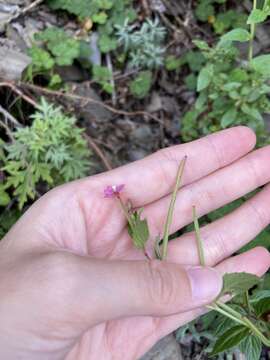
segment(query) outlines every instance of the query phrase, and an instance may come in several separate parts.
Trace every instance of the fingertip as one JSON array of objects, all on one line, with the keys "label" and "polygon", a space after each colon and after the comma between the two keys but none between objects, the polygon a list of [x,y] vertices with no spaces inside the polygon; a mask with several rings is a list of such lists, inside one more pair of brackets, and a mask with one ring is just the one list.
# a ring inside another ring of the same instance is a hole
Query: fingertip
[{"label": "fingertip", "polygon": [[250,150],[254,148],[256,144],[256,140],[257,141],[255,132],[250,128],[246,126],[239,126],[232,128],[232,129],[237,132],[237,135],[242,143],[246,144],[247,146]]}]

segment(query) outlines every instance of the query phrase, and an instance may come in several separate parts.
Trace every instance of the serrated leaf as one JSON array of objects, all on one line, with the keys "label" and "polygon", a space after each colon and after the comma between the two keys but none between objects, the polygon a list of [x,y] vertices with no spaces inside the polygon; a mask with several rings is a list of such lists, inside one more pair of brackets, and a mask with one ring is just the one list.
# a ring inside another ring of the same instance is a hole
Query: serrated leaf
[{"label": "serrated leaf", "polygon": [[230,31],[222,36],[220,42],[224,42],[231,41],[231,42],[236,41],[241,42],[245,42],[250,40],[250,33],[246,30],[242,28],[237,28]]},{"label": "serrated leaf", "polygon": [[222,292],[220,296],[227,294],[233,295],[233,296],[241,294],[247,291],[256,285],[260,283],[260,278],[255,275],[249,273],[241,272],[239,273],[228,273],[223,276],[223,288]]},{"label": "serrated leaf", "polygon": [[249,333],[249,329],[241,325],[238,325],[228,330],[220,337],[219,337],[214,346],[212,353],[209,355],[214,356],[215,356],[220,353],[230,349],[234,347],[240,343]]},{"label": "serrated leaf", "polygon": [[261,340],[258,337],[251,335],[249,336],[248,336],[244,339],[242,341],[239,345],[239,348],[241,352],[245,355],[245,359],[248,360],[259,360],[260,358],[261,353],[262,349],[262,344]]},{"label": "serrated leaf", "polygon": [[130,221],[128,224],[128,232],[133,241],[134,246],[140,249],[144,249],[146,243],[149,237],[149,231],[148,224],[146,219],[141,219],[141,216],[142,210],[141,210],[133,212],[130,216]]},{"label": "serrated leaf", "polygon": [[197,85],[197,91],[199,92],[208,87],[212,79],[214,71],[213,65],[211,64],[202,68],[198,76]]},{"label": "serrated leaf", "polygon": [[248,24],[255,24],[260,23],[265,21],[268,16],[267,12],[264,11],[259,9],[253,9],[248,18],[247,23]]}]

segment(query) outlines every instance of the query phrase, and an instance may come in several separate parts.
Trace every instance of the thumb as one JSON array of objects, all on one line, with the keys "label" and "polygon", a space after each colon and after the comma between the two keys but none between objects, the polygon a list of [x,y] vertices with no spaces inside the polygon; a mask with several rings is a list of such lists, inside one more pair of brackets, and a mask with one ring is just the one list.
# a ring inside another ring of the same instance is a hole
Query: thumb
[{"label": "thumb", "polygon": [[[76,287],[80,294],[78,303],[79,311],[83,313],[89,326],[108,320],[125,316],[147,315],[158,316],[170,315],[190,310],[210,303],[217,297],[221,290],[223,285],[222,276],[215,269],[207,267],[184,267],[173,263],[163,262],[157,260],[145,261],[107,261],[94,259],[80,258],[80,284],[79,288]],[[76,295],[78,298],[78,291]]]}]

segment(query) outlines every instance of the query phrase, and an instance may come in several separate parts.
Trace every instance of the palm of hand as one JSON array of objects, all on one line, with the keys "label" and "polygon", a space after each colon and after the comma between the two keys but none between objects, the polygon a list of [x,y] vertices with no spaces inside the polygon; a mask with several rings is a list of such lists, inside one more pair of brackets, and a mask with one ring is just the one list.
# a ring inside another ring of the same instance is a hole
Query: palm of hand
[{"label": "palm of hand", "polygon": [[[20,241],[14,242],[13,253],[37,248],[39,252],[46,251],[67,254],[71,253],[86,257],[113,260],[143,260],[144,256],[133,247],[126,228],[126,221],[116,200],[103,198],[103,189],[110,184],[126,184],[124,196],[131,199],[135,207],[145,207],[144,213],[149,222],[152,241],[162,230],[178,165],[184,155],[188,155],[187,168],[184,175],[184,188],[180,190],[175,209],[176,215],[170,231],[174,232],[192,221],[191,205],[196,204],[199,215],[203,215],[263,185],[270,180],[270,175],[265,166],[265,160],[269,157],[270,149],[265,148],[246,155],[254,147],[254,137],[249,129],[237,128],[222,132],[191,144],[177,146],[125,167],[91,178],[65,185],[49,193],[32,207],[8,235],[6,240],[19,237]],[[140,316],[100,322],[91,327],[84,319],[62,310],[64,301],[52,301],[52,305],[55,309],[52,316],[50,307],[39,311],[47,324],[41,331],[39,322],[31,326],[36,330],[33,339],[37,336],[46,338],[48,333],[52,335],[43,348],[43,353],[51,353],[57,348],[55,359],[61,359],[65,353],[68,360],[101,359],[136,359],[140,356],[160,338],[193,318],[200,313],[201,309],[165,317]],[[232,214],[203,228],[202,235],[206,245],[206,261],[209,266],[215,266],[222,272],[245,271],[262,275],[269,267],[269,254],[265,250],[258,248],[236,257],[227,258],[255,236],[267,225],[270,215],[267,198],[270,197],[270,190],[268,186],[262,193],[256,196]],[[199,265],[194,234],[190,233],[170,243],[168,260],[180,264]],[[61,284],[69,283],[69,279],[77,276],[72,269],[60,274]],[[203,154],[207,162],[202,162],[198,154]],[[52,280],[56,276],[52,268]],[[238,182],[229,181],[236,177]],[[260,263],[256,260],[260,256]]]}]

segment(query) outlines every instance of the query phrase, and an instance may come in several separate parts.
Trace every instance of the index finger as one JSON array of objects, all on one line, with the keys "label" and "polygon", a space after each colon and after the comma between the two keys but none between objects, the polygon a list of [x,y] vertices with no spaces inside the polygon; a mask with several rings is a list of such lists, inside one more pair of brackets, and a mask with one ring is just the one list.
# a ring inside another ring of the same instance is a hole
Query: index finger
[{"label": "index finger", "polygon": [[[256,141],[255,133],[247,127],[240,126],[221,131],[192,142],[178,145],[163,149],[143,159],[102,174],[90,178],[92,183],[97,190],[102,192],[105,185],[121,184],[125,184],[124,196],[130,199],[134,207],[143,206],[157,200],[171,192],[173,188],[178,167],[182,159],[187,155],[187,163],[183,174],[182,185],[186,185],[195,181],[233,162],[243,156],[254,148]],[[86,183],[90,180],[85,179]]]}]

